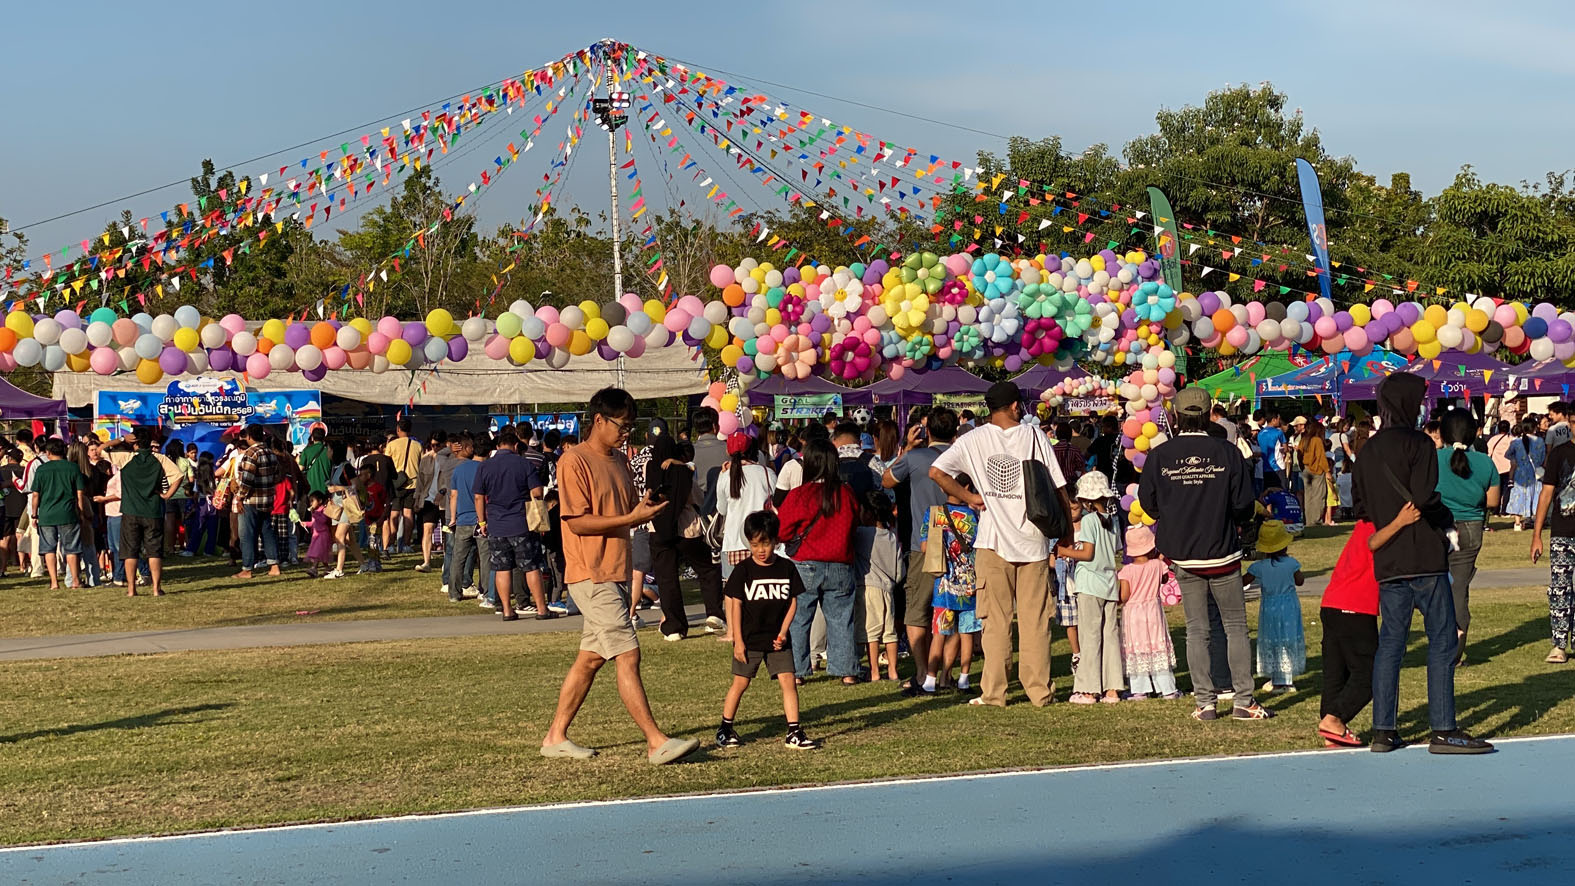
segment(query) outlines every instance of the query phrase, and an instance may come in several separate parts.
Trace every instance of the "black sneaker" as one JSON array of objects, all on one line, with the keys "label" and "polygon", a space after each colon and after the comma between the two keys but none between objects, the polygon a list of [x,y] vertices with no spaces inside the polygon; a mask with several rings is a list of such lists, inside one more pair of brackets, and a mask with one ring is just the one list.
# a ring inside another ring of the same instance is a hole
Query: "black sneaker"
[{"label": "black sneaker", "polygon": [[543,612],[537,612],[534,617],[537,620],[550,620],[562,617],[560,613],[550,610]]},{"label": "black sneaker", "polygon": [[1255,701],[1250,707],[1237,706],[1233,708],[1232,718],[1238,720],[1266,720],[1274,717],[1275,713]]},{"label": "black sneaker", "polygon": [[1195,708],[1191,716],[1193,719],[1201,721],[1213,721],[1218,719],[1218,712],[1214,706],[1200,706]]},{"label": "black sneaker", "polygon": [[1408,744],[1395,730],[1374,730],[1370,744],[1371,752],[1385,753],[1405,748]]},{"label": "black sneaker", "polygon": [[820,742],[809,738],[802,729],[795,729],[787,734],[784,741],[784,745],[789,748],[802,750],[817,749],[821,746]]},{"label": "black sneaker", "polygon": [[1429,743],[1429,752],[1433,754],[1480,754],[1491,753],[1495,750],[1492,744],[1482,739],[1473,737],[1460,729],[1443,732],[1434,732]]},{"label": "black sneaker", "polygon": [[730,748],[739,747],[744,743],[733,729],[726,727],[718,728],[716,735],[717,746],[723,748]]}]

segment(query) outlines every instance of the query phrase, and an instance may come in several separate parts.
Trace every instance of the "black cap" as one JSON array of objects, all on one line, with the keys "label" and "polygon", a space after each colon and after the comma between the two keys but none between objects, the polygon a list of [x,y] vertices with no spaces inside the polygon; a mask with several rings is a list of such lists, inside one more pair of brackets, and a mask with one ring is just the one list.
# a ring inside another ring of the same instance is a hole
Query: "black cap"
[{"label": "black cap", "polygon": [[1020,389],[1015,383],[1008,381],[994,383],[985,394],[985,406],[992,412],[1022,401],[1022,394]]}]

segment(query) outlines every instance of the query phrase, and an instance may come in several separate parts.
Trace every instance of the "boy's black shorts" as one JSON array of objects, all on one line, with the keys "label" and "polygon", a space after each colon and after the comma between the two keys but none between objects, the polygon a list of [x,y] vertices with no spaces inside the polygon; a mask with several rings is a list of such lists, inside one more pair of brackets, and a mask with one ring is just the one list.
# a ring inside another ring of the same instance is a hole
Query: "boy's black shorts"
[{"label": "boy's black shorts", "polygon": [[794,662],[791,649],[785,648],[781,650],[764,651],[746,650],[744,662],[739,662],[736,658],[732,660],[732,674],[752,680],[756,675],[760,666],[763,661],[770,676],[774,677],[786,673],[794,673]]}]

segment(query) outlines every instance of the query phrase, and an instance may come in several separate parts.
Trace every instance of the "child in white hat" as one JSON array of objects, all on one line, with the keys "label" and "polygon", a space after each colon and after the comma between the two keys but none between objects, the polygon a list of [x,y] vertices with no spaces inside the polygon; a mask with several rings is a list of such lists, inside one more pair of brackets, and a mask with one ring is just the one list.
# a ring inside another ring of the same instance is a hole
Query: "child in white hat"
[{"label": "child in white hat", "polygon": [[1076,487],[1078,521],[1074,544],[1058,547],[1058,554],[1074,561],[1079,632],[1082,649],[1081,660],[1074,676],[1074,692],[1069,701],[1077,704],[1118,703],[1124,686],[1122,652],[1118,620],[1120,594],[1117,576],[1118,546],[1113,520],[1109,513],[1109,502],[1118,496],[1104,473],[1091,470],[1079,478]]}]

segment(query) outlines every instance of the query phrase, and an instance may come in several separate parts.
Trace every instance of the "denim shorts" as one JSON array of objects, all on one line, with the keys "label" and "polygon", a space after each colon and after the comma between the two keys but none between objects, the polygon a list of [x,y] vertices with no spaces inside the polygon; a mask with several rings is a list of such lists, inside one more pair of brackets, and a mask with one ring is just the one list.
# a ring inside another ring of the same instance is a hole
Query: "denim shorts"
[{"label": "denim shorts", "polygon": [[57,526],[39,525],[39,554],[47,554],[56,552],[57,548],[65,555],[72,556],[82,554],[81,523],[71,523]]}]

